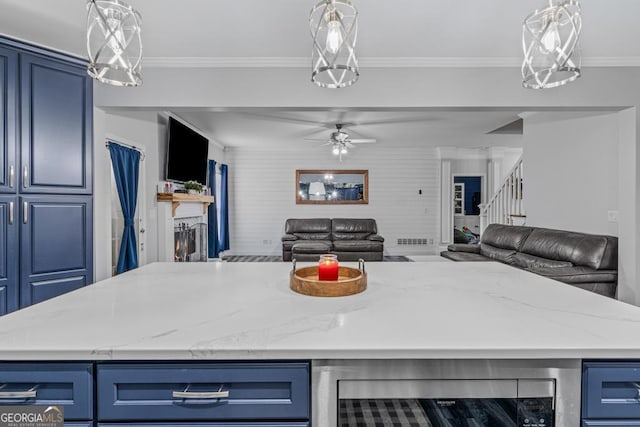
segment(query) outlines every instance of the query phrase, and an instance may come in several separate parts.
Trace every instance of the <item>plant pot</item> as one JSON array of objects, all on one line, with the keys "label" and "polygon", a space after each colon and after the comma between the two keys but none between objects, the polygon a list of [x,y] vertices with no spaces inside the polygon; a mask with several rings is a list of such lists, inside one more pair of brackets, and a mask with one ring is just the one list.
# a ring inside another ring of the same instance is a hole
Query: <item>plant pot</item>
[{"label": "plant pot", "polygon": [[188,194],[192,194],[196,195],[200,193],[198,191],[193,189],[189,189],[188,192]]}]

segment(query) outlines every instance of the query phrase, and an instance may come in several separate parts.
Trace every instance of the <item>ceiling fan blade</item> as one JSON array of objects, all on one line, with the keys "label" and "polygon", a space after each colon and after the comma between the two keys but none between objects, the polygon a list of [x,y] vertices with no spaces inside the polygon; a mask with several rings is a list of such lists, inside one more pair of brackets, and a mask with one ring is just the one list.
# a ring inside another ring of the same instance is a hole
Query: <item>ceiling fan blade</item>
[{"label": "ceiling fan blade", "polygon": [[375,139],[349,139],[348,142],[357,144],[360,143],[375,143],[378,141]]},{"label": "ceiling fan blade", "polygon": [[328,141],[327,138],[304,138],[303,140],[307,141],[316,142],[330,142],[332,141]]}]

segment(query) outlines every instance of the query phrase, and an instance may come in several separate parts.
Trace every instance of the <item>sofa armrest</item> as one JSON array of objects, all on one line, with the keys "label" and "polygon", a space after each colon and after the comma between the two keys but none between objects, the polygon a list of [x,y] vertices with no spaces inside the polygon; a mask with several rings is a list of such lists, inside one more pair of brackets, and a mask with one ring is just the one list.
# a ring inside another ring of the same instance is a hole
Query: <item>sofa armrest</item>
[{"label": "sofa armrest", "polygon": [[480,252],[480,245],[476,244],[466,244],[461,243],[457,244],[451,244],[447,246],[448,251],[453,252],[461,252],[474,253],[479,254]]},{"label": "sofa armrest", "polygon": [[286,234],[282,236],[281,241],[293,241],[298,240],[298,237],[294,235],[290,234]]},{"label": "sofa armrest", "polygon": [[377,234],[374,234],[367,236],[367,240],[375,241],[384,242],[384,238],[381,236]]},{"label": "sofa armrest", "polygon": [[525,270],[534,273],[569,284],[590,283],[602,283],[617,282],[617,270],[596,270],[589,267],[579,266],[574,266],[572,267],[537,267],[528,268]]}]

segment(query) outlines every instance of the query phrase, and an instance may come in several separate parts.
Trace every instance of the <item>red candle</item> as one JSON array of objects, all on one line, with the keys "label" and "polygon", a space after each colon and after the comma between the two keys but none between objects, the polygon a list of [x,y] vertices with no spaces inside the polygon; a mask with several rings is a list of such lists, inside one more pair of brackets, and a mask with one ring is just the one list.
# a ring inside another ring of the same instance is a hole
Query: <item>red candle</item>
[{"label": "red candle", "polygon": [[337,255],[327,255],[321,255],[318,267],[318,275],[320,281],[338,281],[338,264]]}]

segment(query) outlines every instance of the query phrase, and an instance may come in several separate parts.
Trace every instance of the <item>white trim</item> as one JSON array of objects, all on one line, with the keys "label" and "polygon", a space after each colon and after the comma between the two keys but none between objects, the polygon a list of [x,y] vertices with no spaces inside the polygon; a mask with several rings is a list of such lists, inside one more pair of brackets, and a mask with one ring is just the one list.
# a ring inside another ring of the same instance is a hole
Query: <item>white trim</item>
[{"label": "white trim", "polygon": [[105,136],[105,140],[107,143],[110,141],[117,143],[119,142],[128,146],[140,152],[142,155],[141,161],[146,158],[146,147],[137,143],[122,137],[116,135],[108,132]]},{"label": "white trim", "polygon": [[[143,60],[143,67],[148,68],[311,68],[311,60],[307,57],[148,57]],[[365,57],[358,60],[359,66],[363,68],[484,68],[521,67],[522,57]],[[640,57],[591,57],[582,59],[582,67],[640,67]]]}]

